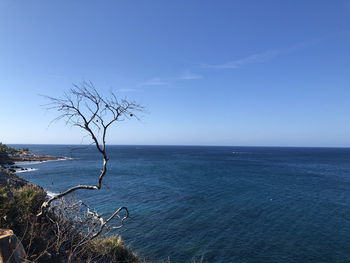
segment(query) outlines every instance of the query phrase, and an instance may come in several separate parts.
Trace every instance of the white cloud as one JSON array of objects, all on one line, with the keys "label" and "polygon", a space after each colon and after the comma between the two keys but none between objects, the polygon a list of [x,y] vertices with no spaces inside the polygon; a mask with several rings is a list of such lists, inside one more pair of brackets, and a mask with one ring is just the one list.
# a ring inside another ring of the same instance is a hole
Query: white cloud
[{"label": "white cloud", "polygon": [[188,71],[186,71],[177,79],[184,80],[190,80],[199,79],[203,78],[203,76],[198,74],[192,73]]},{"label": "white cloud", "polygon": [[169,83],[159,78],[153,78],[151,79],[150,79],[146,81],[139,84],[138,86],[153,86],[166,85]]},{"label": "white cloud", "polygon": [[181,75],[176,77],[162,78],[156,77],[145,81],[138,84],[137,86],[141,87],[144,86],[158,86],[167,85],[174,81],[183,80],[190,80],[199,79],[203,78],[203,76],[198,74],[193,73],[189,71],[184,71]]},{"label": "white cloud", "polygon": [[236,60],[221,64],[215,65],[203,65],[203,67],[207,68],[228,69],[233,69],[240,68],[246,65],[253,64],[261,63],[271,59],[277,56],[282,53],[278,50],[271,50],[262,53],[254,54]]},{"label": "white cloud", "polygon": [[302,49],[315,43],[316,43],[317,40],[311,40],[313,41],[306,42],[299,44],[293,45],[285,48],[275,49],[268,50],[263,52],[249,55],[242,58],[231,61],[221,64],[202,64],[201,66],[204,68],[228,69],[235,69],[243,67],[250,64],[256,64],[265,62],[270,60],[278,56],[286,54]]}]

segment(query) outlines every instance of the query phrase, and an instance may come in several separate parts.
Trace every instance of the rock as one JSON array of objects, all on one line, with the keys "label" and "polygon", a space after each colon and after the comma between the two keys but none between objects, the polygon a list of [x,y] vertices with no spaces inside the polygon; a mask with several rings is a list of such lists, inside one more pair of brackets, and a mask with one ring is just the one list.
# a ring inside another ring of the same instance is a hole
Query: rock
[{"label": "rock", "polygon": [[0,263],[6,263],[4,262],[13,263],[22,263],[26,262],[26,255],[23,246],[16,236],[13,232],[12,230],[6,229],[0,229]]},{"label": "rock", "polygon": [[16,175],[14,172],[11,172],[7,169],[1,168],[0,166],[0,189],[3,187],[18,188],[25,186],[35,186],[40,188],[42,187],[36,186],[36,185],[25,180]]}]

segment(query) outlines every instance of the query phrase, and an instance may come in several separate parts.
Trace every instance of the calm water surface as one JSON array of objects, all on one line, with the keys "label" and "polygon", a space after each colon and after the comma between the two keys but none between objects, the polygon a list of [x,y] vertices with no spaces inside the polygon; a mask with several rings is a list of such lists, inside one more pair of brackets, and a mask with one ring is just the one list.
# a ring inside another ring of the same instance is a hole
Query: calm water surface
[{"label": "calm water surface", "polygon": [[[108,151],[110,156],[109,171],[106,177],[101,191],[79,191],[76,195],[106,215],[124,204],[130,209],[131,216],[119,232],[132,249],[152,262],[160,262],[170,257],[172,262],[186,262],[203,257],[208,262],[350,262],[350,149],[312,148],[217,147],[143,146],[109,146]],[[79,183],[94,184],[102,162],[96,150],[92,147],[73,151],[71,161],[59,161],[27,165],[39,170],[21,174],[21,176],[42,186],[48,191],[58,192]],[[28,147],[35,153],[66,156],[77,146],[59,145],[18,145]]]}]

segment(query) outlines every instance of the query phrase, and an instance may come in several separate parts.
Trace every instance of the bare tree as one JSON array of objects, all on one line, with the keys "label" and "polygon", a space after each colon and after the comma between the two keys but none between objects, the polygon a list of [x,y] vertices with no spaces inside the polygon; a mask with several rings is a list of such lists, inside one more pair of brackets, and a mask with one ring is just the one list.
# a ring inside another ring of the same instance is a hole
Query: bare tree
[{"label": "bare tree", "polygon": [[[76,84],[61,98],[47,97],[51,102],[45,106],[49,109],[57,110],[60,114],[53,121],[64,119],[67,125],[77,126],[86,132],[101,155],[103,160],[102,168],[98,177],[96,185],[76,185],[57,195],[50,198],[42,204],[41,211],[38,216],[46,213],[52,202],[61,198],[79,189],[93,190],[97,190],[101,189],[103,179],[107,172],[107,164],[109,159],[106,150],[106,135],[108,129],[113,123],[134,117],[138,119],[136,113],[142,112],[145,109],[140,105],[134,102],[123,99],[118,99],[116,95],[112,93],[107,97],[102,95],[97,91],[92,82],[85,81],[78,85]],[[125,211],[125,215],[121,220],[120,228],[124,223],[125,219],[130,215],[126,206],[122,206],[115,211],[109,218],[105,220],[95,212],[88,211],[88,213],[100,222],[100,227],[87,238],[90,240],[98,236],[103,230],[107,223],[117,216],[118,218],[121,211]]]}]

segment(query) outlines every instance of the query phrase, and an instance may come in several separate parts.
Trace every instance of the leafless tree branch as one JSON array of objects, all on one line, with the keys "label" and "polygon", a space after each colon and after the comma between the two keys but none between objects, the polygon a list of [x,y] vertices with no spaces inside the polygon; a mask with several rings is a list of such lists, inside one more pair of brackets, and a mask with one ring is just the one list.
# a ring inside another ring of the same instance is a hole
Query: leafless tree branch
[{"label": "leafless tree branch", "polygon": [[[91,138],[98,151],[102,155],[103,161],[102,168],[98,176],[97,185],[76,185],[57,195],[50,198],[42,204],[39,216],[46,212],[52,202],[61,198],[79,189],[93,190],[97,190],[101,189],[103,179],[107,172],[107,164],[109,159],[106,150],[106,140],[107,130],[113,123],[134,117],[138,120],[137,113],[141,112],[145,109],[140,105],[126,99],[119,99],[113,92],[107,97],[100,94],[96,89],[92,82],[85,81],[79,84],[73,84],[73,88],[61,98],[57,98],[45,96],[50,102],[44,106],[51,110],[56,110],[60,113],[53,121],[64,119],[66,124],[79,127],[85,131]],[[129,215],[128,209],[124,205],[113,213],[109,218],[105,220],[99,215],[88,208],[88,213],[100,222],[100,228],[87,238],[90,240],[96,237],[102,232],[104,228],[113,218],[118,217],[120,212],[124,210],[126,214],[121,220],[121,225],[115,228],[122,227],[125,220]]]}]

